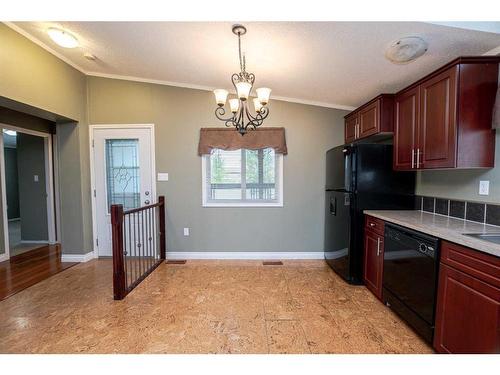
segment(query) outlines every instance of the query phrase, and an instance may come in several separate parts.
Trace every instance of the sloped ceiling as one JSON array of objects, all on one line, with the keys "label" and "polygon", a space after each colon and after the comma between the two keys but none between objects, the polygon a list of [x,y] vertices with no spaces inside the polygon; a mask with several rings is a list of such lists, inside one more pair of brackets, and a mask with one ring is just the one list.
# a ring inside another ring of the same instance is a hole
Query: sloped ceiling
[{"label": "sloped ceiling", "polygon": [[[263,86],[271,87],[275,98],[341,108],[355,107],[382,92],[394,92],[452,59],[462,55],[480,55],[500,46],[500,34],[438,24],[411,22],[243,22],[249,31],[243,38],[243,49],[246,53],[247,70],[256,74],[256,87]],[[238,71],[237,39],[231,32],[232,22],[17,22],[7,24],[49,49],[87,74],[128,78],[203,89],[223,88],[231,89],[230,75]],[[393,41],[406,36],[420,36],[429,43],[429,51],[411,64],[395,65],[384,58],[385,48]],[[58,26],[67,29],[78,37],[81,47],[74,49],[64,49],[54,44],[45,32],[49,26]],[[87,51],[97,56],[97,61],[89,61],[82,56]],[[491,30],[491,25],[483,29]]]}]

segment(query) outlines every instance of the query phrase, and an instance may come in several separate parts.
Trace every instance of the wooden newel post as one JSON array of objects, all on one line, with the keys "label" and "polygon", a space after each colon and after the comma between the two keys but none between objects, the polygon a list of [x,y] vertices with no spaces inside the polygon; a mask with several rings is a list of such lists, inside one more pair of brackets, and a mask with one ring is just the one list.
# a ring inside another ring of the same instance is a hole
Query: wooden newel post
[{"label": "wooden newel post", "polygon": [[159,215],[160,237],[160,259],[165,260],[166,258],[166,235],[165,212],[165,197],[163,196],[159,196],[158,199],[159,204],[160,202],[159,211]]},{"label": "wooden newel post", "polygon": [[112,205],[111,208],[112,241],[113,269],[113,282],[114,300],[120,300],[124,298],[126,294],[123,246],[123,205]]}]

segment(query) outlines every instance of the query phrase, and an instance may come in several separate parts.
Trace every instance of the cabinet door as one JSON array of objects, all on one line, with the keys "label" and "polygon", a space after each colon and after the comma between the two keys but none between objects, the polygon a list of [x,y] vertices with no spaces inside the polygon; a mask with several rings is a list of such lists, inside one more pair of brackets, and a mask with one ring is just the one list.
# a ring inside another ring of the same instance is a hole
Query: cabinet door
[{"label": "cabinet door", "polygon": [[380,101],[378,100],[364,108],[359,111],[359,133],[358,137],[360,138],[372,135],[378,133],[380,130]]},{"label": "cabinet door", "polygon": [[441,263],[436,310],[436,321],[434,341],[434,347],[438,352],[447,353],[500,353],[500,289],[479,280],[467,274]]},{"label": "cabinet door", "polygon": [[350,143],[356,140],[357,138],[358,113],[356,113],[351,115],[345,119],[345,144]]},{"label": "cabinet door", "polygon": [[458,65],[422,83],[420,89],[421,98],[420,103],[421,112],[420,116],[418,154],[420,159],[419,162],[420,168],[438,168],[455,167],[457,142],[456,119],[457,83]]},{"label": "cabinet door", "polygon": [[383,258],[383,237],[369,230],[365,230],[364,257],[364,270],[363,277],[367,288],[373,292],[377,298],[382,299],[382,280]]},{"label": "cabinet door", "polygon": [[417,131],[419,116],[419,87],[417,86],[398,95],[395,99],[394,144],[394,158],[393,156],[394,169],[399,170],[407,170],[415,168],[415,150]]}]

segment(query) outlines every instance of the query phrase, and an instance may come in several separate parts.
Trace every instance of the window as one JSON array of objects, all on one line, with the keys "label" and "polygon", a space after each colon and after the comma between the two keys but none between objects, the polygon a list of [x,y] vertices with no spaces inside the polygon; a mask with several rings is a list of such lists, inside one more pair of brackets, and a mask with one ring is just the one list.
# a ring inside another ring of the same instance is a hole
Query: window
[{"label": "window", "polygon": [[241,149],[229,151],[218,149],[213,149],[210,155],[203,155],[203,205],[208,207],[213,206],[283,206],[282,187],[282,154],[276,154],[273,148],[264,149],[254,150]]},{"label": "window", "polygon": [[106,185],[107,191],[108,213],[110,212],[110,206],[114,204],[122,204],[124,210],[132,209],[140,206],[139,172],[138,153],[139,139],[106,139]]}]

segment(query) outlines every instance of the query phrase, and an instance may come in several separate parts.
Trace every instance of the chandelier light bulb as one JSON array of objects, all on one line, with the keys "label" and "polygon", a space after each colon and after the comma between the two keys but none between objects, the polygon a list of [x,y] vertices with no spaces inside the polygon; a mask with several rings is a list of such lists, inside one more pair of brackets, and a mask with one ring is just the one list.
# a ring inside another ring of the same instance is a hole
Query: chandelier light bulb
[{"label": "chandelier light bulb", "polygon": [[228,91],[223,89],[215,89],[217,90],[213,90],[213,92],[215,96],[216,102],[218,106],[224,106],[226,102],[228,94]]},{"label": "chandelier light bulb", "polygon": [[229,100],[230,108],[232,113],[236,113],[238,111],[240,103],[239,99],[238,99],[234,98],[236,99],[231,99]]},{"label": "chandelier light bulb", "polygon": [[254,98],[253,101],[255,110],[258,114],[260,112],[263,106],[259,99],[258,98]]},{"label": "chandelier light bulb", "polygon": [[256,91],[259,101],[264,105],[268,104],[270,97],[271,91],[273,91],[269,88],[267,88],[263,87],[265,88],[260,88],[256,89]]},{"label": "chandelier light bulb", "polygon": [[240,82],[236,83],[236,86],[238,98],[244,101],[244,100],[248,99],[252,86],[250,83],[246,82]]}]

